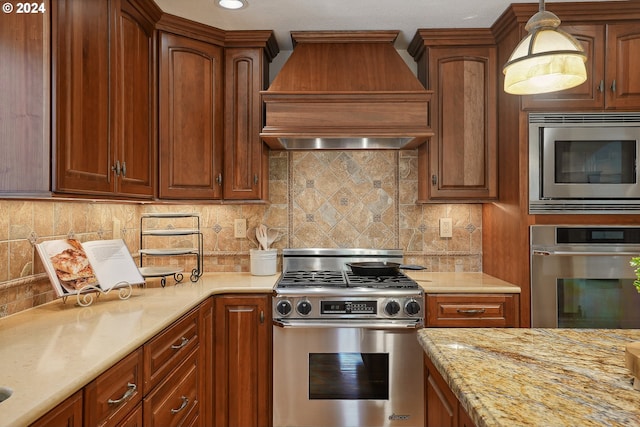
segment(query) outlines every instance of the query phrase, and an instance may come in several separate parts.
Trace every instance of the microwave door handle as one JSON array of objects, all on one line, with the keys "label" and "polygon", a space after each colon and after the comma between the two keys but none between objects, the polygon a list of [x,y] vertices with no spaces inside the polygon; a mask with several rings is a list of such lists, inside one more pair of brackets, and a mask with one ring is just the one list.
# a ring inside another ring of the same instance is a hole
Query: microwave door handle
[{"label": "microwave door handle", "polygon": [[595,251],[563,251],[533,250],[531,255],[546,256],[639,256],[640,252],[629,252],[619,251],[621,252],[603,251],[599,252]]}]

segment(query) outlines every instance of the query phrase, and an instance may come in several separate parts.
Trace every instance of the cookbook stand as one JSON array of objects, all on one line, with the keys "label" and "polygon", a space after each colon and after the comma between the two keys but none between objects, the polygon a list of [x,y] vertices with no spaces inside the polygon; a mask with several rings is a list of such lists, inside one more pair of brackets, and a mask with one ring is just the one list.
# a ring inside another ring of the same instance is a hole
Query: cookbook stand
[{"label": "cookbook stand", "polygon": [[119,299],[124,300],[128,299],[132,293],[132,286],[130,283],[122,281],[111,288],[105,291],[97,286],[95,285],[87,285],[80,288],[76,294],[62,296],[63,303],[65,303],[69,296],[76,295],[77,299],[77,304],[83,307],[86,307],[92,304],[95,298],[96,300],[101,295],[110,293],[112,290],[117,289]]}]

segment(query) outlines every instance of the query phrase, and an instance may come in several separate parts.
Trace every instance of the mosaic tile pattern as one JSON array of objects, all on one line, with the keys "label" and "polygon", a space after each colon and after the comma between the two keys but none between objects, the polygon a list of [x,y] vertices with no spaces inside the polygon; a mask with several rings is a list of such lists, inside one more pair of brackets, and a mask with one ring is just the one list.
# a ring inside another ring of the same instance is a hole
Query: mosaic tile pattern
[{"label": "mosaic tile pattern", "polygon": [[[101,239],[112,239],[114,218],[120,222],[121,236],[135,257],[140,249],[140,215],[147,212],[194,212],[199,214],[204,243],[203,271],[249,272],[249,249],[257,247],[254,228],[262,223],[278,231],[280,236],[273,246],[279,249],[287,247],[350,247],[401,248],[406,252],[405,262],[423,265],[433,271],[482,271],[481,241],[482,237],[481,204],[437,204],[417,205],[417,151],[344,151],[298,152],[273,151],[270,155],[270,203],[234,204],[159,204],[99,203],[84,201],[45,200],[41,201],[0,200],[0,317],[53,300],[53,293],[33,245],[44,240],[74,237],[82,241]],[[195,264],[195,256],[170,258],[156,257],[144,261],[146,265],[177,265],[189,273]],[[165,248],[190,246],[195,244],[182,236],[148,242],[149,246]],[[453,238],[439,238],[438,226],[440,217],[453,218]],[[233,226],[235,218],[247,218],[248,239],[234,238]],[[189,226],[177,219],[165,223],[150,223],[154,227],[163,228]]]}]

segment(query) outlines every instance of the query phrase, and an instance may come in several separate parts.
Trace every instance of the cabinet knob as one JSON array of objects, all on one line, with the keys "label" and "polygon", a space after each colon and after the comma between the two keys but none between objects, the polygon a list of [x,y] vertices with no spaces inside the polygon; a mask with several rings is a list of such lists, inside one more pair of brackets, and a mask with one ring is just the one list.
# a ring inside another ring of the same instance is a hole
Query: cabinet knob
[{"label": "cabinet knob", "polygon": [[122,162],[121,167],[121,174],[124,178],[126,175],[126,162]]},{"label": "cabinet knob", "polygon": [[615,78],[612,82],[611,87],[612,92],[616,92],[616,82]]},{"label": "cabinet knob", "polygon": [[114,164],[112,167],[112,172],[113,170],[116,176],[120,175],[121,171],[121,168],[119,160],[116,160],[115,166]]},{"label": "cabinet knob", "polygon": [[263,324],[265,320],[265,318],[264,311],[260,311],[260,323]]},{"label": "cabinet knob", "polygon": [[437,175],[433,174],[431,178],[432,185],[437,185],[438,179],[437,180]]},{"label": "cabinet knob", "polygon": [[216,178],[216,182],[219,186],[222,185],[222,177],[221,173],[219,173]]},{"label": "cabinet knob", "polygon": [[602,93],[603,91],[604,93],[604,80],[601,80],[598,86],[598,91]]},{"label": "cabinet knob", "polygon": [[256,184],[257,186],[259,179],[259,178],[257,174],[255,174],[254,177],[254,184]]}]

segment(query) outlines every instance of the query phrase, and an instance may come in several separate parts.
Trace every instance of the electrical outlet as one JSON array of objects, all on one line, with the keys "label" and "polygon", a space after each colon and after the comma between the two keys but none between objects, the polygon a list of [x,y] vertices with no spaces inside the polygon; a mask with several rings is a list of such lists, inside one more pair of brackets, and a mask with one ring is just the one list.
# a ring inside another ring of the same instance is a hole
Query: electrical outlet
[{"label": "electrical outlet", "polygon": [[451,238],[452,236],[452,219],[450,218],[440,218],[439,223],[440,238]]},{"label": "electrical outlet", "polygon": [[237,238],[247,238],[246,219],[235,219],[234,224],[234,237]]}]

